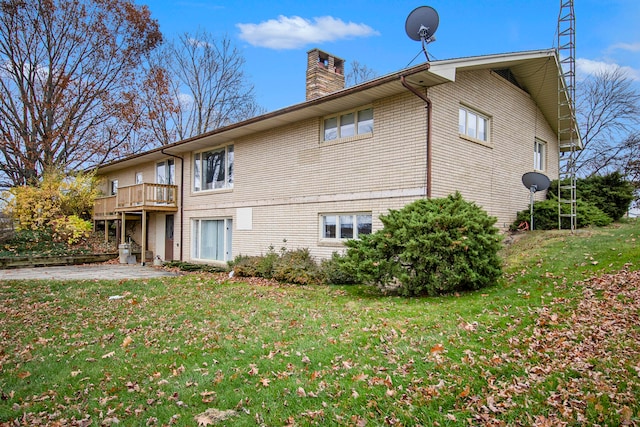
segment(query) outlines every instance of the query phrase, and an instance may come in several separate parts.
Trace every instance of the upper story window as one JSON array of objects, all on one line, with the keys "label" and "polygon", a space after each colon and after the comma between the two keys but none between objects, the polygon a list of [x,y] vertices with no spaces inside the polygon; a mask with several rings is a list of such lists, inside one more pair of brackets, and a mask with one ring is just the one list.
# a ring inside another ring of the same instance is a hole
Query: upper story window
[{"label": "upper story window", "polygon": [[234,163],[234,145],[224,147],[197,153],[194,156],[194,163],[193,167],[194,175],[194,191],[202,191],[218,189],[228,189],[233,187]]},{"label": "upper story window", "polygon": [[459,134],[484,142],[489,142],[489,128],[490,122],[488,117],[465,106],[460,106],[459,111]]},{"label": "upper story window", "polygon": [[544,171],[546,167],[546,143],[543,141],[536,138],[534,141],[534,170]]},{"label": "upper story window", "polygon": [[372,233],[372,215],[369,213],[358,213],[354,214],[348,213],[343,213],[339,214],[331,214],[321,215],[321,239],[358,239],[359,236]]},{"label": "upper story window", "polygon": [[135,177],[135,184],[142,184],[143,182],[143,173],[141,172],[136,172]]},{"label": "upper story window", "polygon": [[118,180],[116,179],[110,181],[110,195],[116,195],[118,191]]},{"label": "upper story window", "polygon": [[157,163],[156,168],[156,184],[164,184],[175,185],[175,163],[173,159],[169,159],[162,162]]},{"label": "upper story window", "polygon": [[325,118],[323,124],[323,136],[324,141],[329,141],[373,132],[373,108],[367,108],[343,113]]}]

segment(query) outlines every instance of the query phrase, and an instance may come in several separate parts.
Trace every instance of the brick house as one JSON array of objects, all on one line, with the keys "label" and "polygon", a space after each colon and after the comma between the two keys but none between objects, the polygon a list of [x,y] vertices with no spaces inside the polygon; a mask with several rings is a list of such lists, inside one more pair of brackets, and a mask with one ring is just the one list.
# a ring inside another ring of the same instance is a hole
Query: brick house
[{"label": "brick house", "polygon": [[529,192],[521,183],[523,173],[536,170],[557,179],[559,158],[558,124],[560,115],[573,114],[568,103],[558,102],[559,84],[563,84],[557,54],[553,49],[435,61],[415,66],[350,87],[344,88],[344,60],[315,48],[307,53],[307,101],[99,167],[98,171],[103,180],[104,197],[97,200],[93,218],[98,225],[115,223],[122,242],[129,236],[160,259],[199,262],[225,262],[240,254],[261,254],[273,247],[308,248],[315,257],[324,258],[343,248],[343,241],[382,227],[378,215],[424,197],[444,197],[458,190],[498,219],[497,225],[505,229],[515,218],[516,212],[528,208]]}]

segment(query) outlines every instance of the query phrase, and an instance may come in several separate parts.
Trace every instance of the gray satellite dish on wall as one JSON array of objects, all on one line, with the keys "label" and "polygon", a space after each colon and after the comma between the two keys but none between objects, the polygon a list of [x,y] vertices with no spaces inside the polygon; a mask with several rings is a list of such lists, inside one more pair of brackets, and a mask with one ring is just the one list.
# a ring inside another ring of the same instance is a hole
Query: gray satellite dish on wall
[{"label": "gray satellite dish on wall", "polygon": [[549,188],[550,184],[550,179],[545,175],[541,173],[535,172],[527,172],[522,177],[522,181],[524,186],[529,189],[530,193],[530,229],[533,230],[534,228],[534,218],[533,214],[534,198],[534,193],[538,191],[543,191]]},{"label": "gray satellite dish on wall", "polygon": [[439,25],[439,16],[435,9],[428,6],[422,6],[413,10],[406,19],[405,28],[407,34],[412,40],[421,41],[423,50],[428,62],[429,59],[426,48],[427,44],[436,40],[434,35]]}]

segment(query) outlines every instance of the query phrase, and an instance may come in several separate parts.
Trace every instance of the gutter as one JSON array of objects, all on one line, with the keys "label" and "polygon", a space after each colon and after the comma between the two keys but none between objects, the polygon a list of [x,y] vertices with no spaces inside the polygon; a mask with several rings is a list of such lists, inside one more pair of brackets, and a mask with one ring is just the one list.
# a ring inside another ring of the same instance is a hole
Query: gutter
[{"label": "gutter", "polygon": [[[184,194],[184,158],[170,153],[165,152],[165,148],[164,147],[159,150],[162,154],[170,156],[177,159],[180,159],[181,163],[181,176],[179,189],[180,193],[180,205],[179,209],[180,215],[180,225],[179,248],[179,261],[183,261],[183,216]],[[175,222],[174,224],[174,232],[175,230]]]},{"label": "gutter", "polygon": [[432,173],[431,169],[432,149],[431,131],[432,115],[432,103],[430,99],[426,94],[422,94],[419,90],[410,85],[406,82],[405,75],[401,75],[400,78],[402,85],[424,101],[426,105],[427,115],[426,144],[426,195],[427,199],[431,199],[432,189]]}]

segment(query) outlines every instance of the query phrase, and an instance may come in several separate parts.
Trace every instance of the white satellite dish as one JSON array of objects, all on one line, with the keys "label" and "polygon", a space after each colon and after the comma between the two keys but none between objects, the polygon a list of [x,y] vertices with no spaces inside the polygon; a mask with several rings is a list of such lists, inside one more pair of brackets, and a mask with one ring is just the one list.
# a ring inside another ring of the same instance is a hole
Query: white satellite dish
[{"label": "white satellite dish", "polygon": [[550,187],[550,179],[545,175],[541,173],[535,172],[527,172],[522,177],[522,181],[524,186],[529,189],[530,193],[530,229],[533,230],[534,228],[534,193],[538,191],[543,191]]}]

